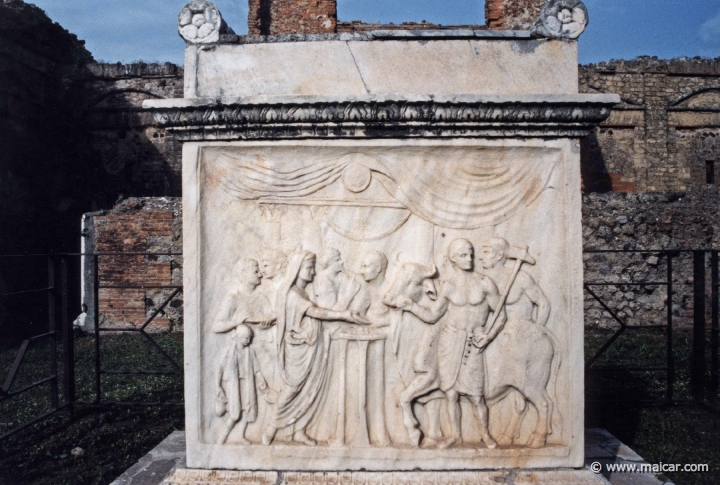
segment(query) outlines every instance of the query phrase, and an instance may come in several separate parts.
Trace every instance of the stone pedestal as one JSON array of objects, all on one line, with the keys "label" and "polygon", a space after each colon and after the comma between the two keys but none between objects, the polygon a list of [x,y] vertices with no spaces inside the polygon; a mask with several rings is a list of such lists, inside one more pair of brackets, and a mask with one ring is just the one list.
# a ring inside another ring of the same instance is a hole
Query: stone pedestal
[{"label": "stone pedestal", "polygon": [[179,469],[164,481],[162,485],[219,485],[223,484],[264,485],[438,485],[566,485],[608,485],[603,478],[586,469],[580,470],[554,470],[550,471],[520,470],[466,472],[346,472],[342,473],[323,472],[309,473],[285,472],[287,473],[214,470],[195,470]]},{"label": "stone pedestal", "polygon": [[369,35],[295,39],[288,38],[242,39],[240,44],[187,45],[185,72],[186,99],[146,101],[159,123],[183,142],[185,357],[188,467],[200,470],[177,471],[173,483],[269,482],[302,483],[536,483],[542,474],[542,483],[595,483],[583,468],[583,315],[579,138],[607,116],[618,96],[577,94],[577,44],[567,41],[460,31],[428,39],[427,33],[380,41]]}]

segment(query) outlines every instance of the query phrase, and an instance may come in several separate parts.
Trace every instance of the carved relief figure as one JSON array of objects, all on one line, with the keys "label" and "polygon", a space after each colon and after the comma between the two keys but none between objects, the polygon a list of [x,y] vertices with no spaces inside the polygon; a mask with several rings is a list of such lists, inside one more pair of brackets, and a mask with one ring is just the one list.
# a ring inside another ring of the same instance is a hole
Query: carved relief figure
[{"label": "carved relief figure", "polygon": [[[527,248],[513,248],[503,238],[492,238],[482,243],[479,259],[484,269],[502,289],[500,302],[507,310],[507,323],[489,350],[487,361],[489,376],[488,400],[495,401],[501,399],[514,389],[520,392],[515,401],[516,412],[500,438],[502,444],[511,444],[518,439],[522,420],[528,410],[528,401],[538,412],[538,422],[527,443],[528,447],[537,448],[545,445],[548,433],[552,433],[552,419],[554,402],[548,393],[548,386],[552,375],[556,377],[560,362],[559,347],[553,334],[544,327],[550,315],[550,303],[533,278],[521,269],[523,263],[535,264],[535,260],[528,255]],[[507,259],[514,259],[515,263],[509,263]]]},{"label": "carved relief figure", "polygon": [[[392,332],[392,348],[405,388],[398,399],[403,412],[403,419],[411,444],[418,447],[425,436],[424,445],[429,446],[439,443],[442,439],[439,415],[441,400],[444,396],[439,389],[439,380],[437,360],[437,327],[426,323],[410,312],[403,312]],[[438,272],[435,264],[427,266],[415,263],[403,263],[396,272],[395,278],[383,300],[386,305],[395,308],[401,308],[408,305],[408,299],[422,306],[430,306],[437,297],[435,285],[432,280]],[[412,408],[415,402],[425,406],[428,417],[427,429],[422,431]]]},{"label": "carved relief figure", "polygon": [[386,272],[388,264],[387,257],[382,253],[378,251],[371,251],[362,257],[361,262],[360,275],[362,279],[359,290],[352,302],[351,308],[357,311],[371,322],[370,326],[375,328],[388,327],[390,324],[390,308],[382,302],[386,291]]},{"label": "carved relief figure", "polygon": [[[435,323],[445,316],[441,326],[438,345],[439,387],[447,396],[451,430],[450,436],[439,445],[445,448],[462,441],[461,432],[460,395],[469,398],[480,423],[480,434],[483,441],[490,449],[498,446],[488,429],[488,409],[485,399],[485,367],[483,351],[502,329],[505,323],[504,311],[498,310],[499,292],[491,279],[474,271],[474,247],[467,239],[457,239],[450,244],[448,252],[451,273],[442,284],[436,304],[429,308],[421,306],[406,297],[400,303],[401,307],[427,323]],[[486,327],[491,310],[500,313],[499,317],[493,318]]]},{"label": "carved relief figure", "polygon": [[277,431],[293,425],[293,441],[307,445],[315,445],[316,441],[307,436],[306,429],[318,407],[327,384],[327,367],[330,339],[328,333],[324,331],[322,320],[342,320],[350,323],[363,324],[370,323],[357,313],[349,310],[335,311],[319,307],[312,303],[306,289],[315,277],[315,254],[310,252],[300,252],[292,255],[287,268],[287,277],[277,292],[277,302],[275,307],[278,313],[276,335],[279,369],[282,380],[280,394],[276,403],[272,420],[262,437],[263,444],[268,445],[272,442]]},{"label": "carved relief figure", "polygon": [[343,310],[347,309],[350,303],[359,290],[359,283],[345,273],[343,264],[340,253],[337,249],[331,248],[325,248],[319,252],[317,260],[318,271],[317,276],[313,284],[314,301],[319,306],[323,308],[338,310]]},{"label": "carved relief figure", "polygon": [[[388,264],[387,256],[378,251],[372,251],[362,256],[360,272],[362,279],[359,290],[352,302],[351,309],[356,311],[370,322],[370,328],[388,328],[391,323],[391,309],[382,302],[386,289],[386,281],[385,277]],[[368,398],[367,407],[367,420],[370,442],[378,446],[390,446],[390,441],[387,432],[385,414],[385,372],[384,368],[385,356],[385,339],[380,339],[369,343],[367,354],[367,394]]]},{"label": "carved relief figure", "polygon": [[224,333],[243,323],[252,324],[259,324],[266,328],[272,326],[275,320],[275,316],[272,312],[270,302],[267,296],[257,290],[262,278],[257,261],[251,259],[243,258],[236,263],[234,270],[239,279],[238,288],[229,292],[221,303],[216,320],[213,324],[212,329],[215,333]]},{"label": "carved relief figure", "polygon": [[[547,298],[532,276],[519,268],[513,280],[505,303],[509,320],[527,320],[532,321],[542,326],[546,325],[550,315],[550,304]],[[507,262],[510,246],[507,241],[498,237],[483,241],[478,259],[482,264],[484,270],[495,282],[501,288],[505,288],[512,276],[515,264]]]},{"label": "carved relief figure", "polygon": [[287,257],[285,253],[276,249],[270,249],[264,253],[260,259],[260,270],[264,279],[264,286],[268,286],[268,289],[276,290],[282,282],[283,277],[287,264]]},{"label": "carved relief figure", "polygon": [[250,348],[253,332],[247,325],[240,324],[232,332],[232,342],[223,352],[217,378],[216,415],[223,416],[229,412],[230,421],[221,436],[218,444],[224,444],[232,430],[237,426],[239,427],[239,443],[247,445],[251,444],[245,437],[245,432],[248,425],[256,420],[258,415],[257,390],[266,391],[268,387],[257,360],[254,350]]}]

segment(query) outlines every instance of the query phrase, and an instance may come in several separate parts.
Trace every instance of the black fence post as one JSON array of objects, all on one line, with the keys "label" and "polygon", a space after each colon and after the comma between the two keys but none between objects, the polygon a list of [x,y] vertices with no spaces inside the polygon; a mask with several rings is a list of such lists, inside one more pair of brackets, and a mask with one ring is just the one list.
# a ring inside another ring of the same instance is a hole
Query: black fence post
[{"label": "black fence post", "polygon": [[72,323],[69,317],[68,292],[68,266],[66,257],[62,257],[60,261],[61,295],[61,317],[64,363],[64,404],[70,407],[72,413],[73,411],[72,407],[75,401],[74,344]]},{"label": "black fence post", "polygon": [[711,327],[711,394],[713,398],[717,398],[718,386],[718,372],[719,374],[718,350],[719,342],[718,342],[720,302],[720,297],[719,293],[720,289],[720,275],[718,250],[711,251],[711,276],[712,306],[711,310],[712,314]]},{"label": "black fence post", "polygon": [[706,370],[705,355],[705,345],[706,311],[705,294],[706,286],[705,251],[693,251],[693,262],[694,260],[693,283],[694,290],[693,299],[694,303],[693,312],[693,341],[691,361],[691,377],[690,387],[693,398],[703,400],[705,392],[705,374]]},{"label": "black fence post", "polygon": [[49,380],[50,404],[52,410],[57,410],[58,406],[58,376],[57,355],[56,308],[57,290],[55,281],[56,277],[55,272],[55,264],[53,256],[48,256],[48,336],[49,372],[50,382]]}]

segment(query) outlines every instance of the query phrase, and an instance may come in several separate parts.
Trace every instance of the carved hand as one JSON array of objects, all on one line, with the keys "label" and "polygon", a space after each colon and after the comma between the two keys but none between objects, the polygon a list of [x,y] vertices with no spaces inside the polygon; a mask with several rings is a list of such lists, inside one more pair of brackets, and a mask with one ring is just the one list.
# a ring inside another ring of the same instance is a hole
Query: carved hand
[{"label": "carved hand", "polygon": [[482,350],[489,344],[490,340],[488,335],[486,334],[474,334],[472,337],[472,344],[480,350]]},{"label": "carved hand", "polygon": [[266,319],[267,320],[261,320],[260,324],[262,328],[269,328],[273,326],[276,322],[276,318],[275,316],[271,316]]},{"label": "carved hand", "polygon": [[266,382],[264,379],[260,379],[258,383],[258,389],[262,391],[265,391],[268,387]]},{"label": "carved hand", "polygon": [[359,313],[356,311],[350,311],[348,321],[350,321],[357,324],[364,325],[369,325],[372,323],[364,317]]}]

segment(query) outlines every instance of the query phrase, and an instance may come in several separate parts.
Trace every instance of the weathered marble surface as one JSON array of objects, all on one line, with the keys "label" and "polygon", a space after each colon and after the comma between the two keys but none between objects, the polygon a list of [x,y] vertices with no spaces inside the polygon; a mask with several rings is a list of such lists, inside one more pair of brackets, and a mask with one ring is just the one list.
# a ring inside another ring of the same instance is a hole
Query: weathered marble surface
[{"label": "weathered marble surface", "polygon": [[[257,477],[249,473],[223,471],[217,472],[203,471],[194,478],[188,478],[188,474],[181,471],[187,469],[185,465],[185,431],[175,431],[136,464],[115,480],[111,485],[159,485],[163,482],[170,484],[174,480],[177,485],[197,485],[198,480],[206,485],[215,485],[209,476],[219,477],[217,483],[232,485],[232,481],[218,481],[227,478],[230,473],[234,473],[236,483],[243,483],[263,477],[276,478],[271,483],[277,483],[277,477],[284,477],[283,473],[273,474],[265,473]],[[603,463],[646,463],[639,455],[604,429],[585,429],[585,445],[586,467],[597,460]],[[670,481],[662,480],[652,474],[623,474],[616,473],[602,476],[612,485],[626,485],[630,483],[637,485],[672,485]],[[519,473],[504,472],[485,472],[488,476],[504,480],[496,483],[512,485]],[[536,473],[537,480],[533,483],[547,483]],[[175,463],[174,469],[167,474],[162,471],[172,468]],[[587,467],[584,471],[588,473]]]},{"label": "weathered marble surface", "polygon": [[569,140],[336,140],[192,143],[184,144],[184,218],[186,315],[186,391],[188,466],[196,468],[327,470],[416,470],[551,467],[577,467],[583,464],[582,433],[582,300],[578,142]]},{"label": "weathered marble surface", "polygon": [[[447,473],[437,472],[344,472],[284,473],[279,485],[533,485],[537,484],[550,485],[608,485],[607,481],[588,470],[578,470],[536,471],[511,471],[451,472]],[[211,485],[222,484],[275,485],[278,473],[273,472],[248,472],[216,470],[178,470],[162,484],[165,485]]]},{"label": "weathered marble surface", "polygon": [[208,48],[189,45],[186,50],[186,97],[322,95],[344,96],[381,95],[408,93],[424,95],[483,94],[572,94],[578,92],[577,43],[561,41],[530,40],[451,39],[447,40],[392,40],[372,42],[354,41],[337,41],[249,44],[221,44]]},{"label": "weathered marble surface", "polygon": [[[577,43],[564,40],[531,39],[526,36],[482,38],[468,31],[465,38],[406,37],[368,41],[351,37],[304,42],[218,43],[186,45],[185,99],[145,102],[159,123],[183,142],[183,194],[187,464],[186,481],[215,481],[232,476],[250,483],[419,483],[536,483],[597,483],[576,468],[583,467],[583,316],[580,205],[579,138],[607,116],[616,96],[578,94]],[[583,7],[575,0],[552,0],[546,7],[549,27],[562,24],[555,37],[571,38],[581,28]]]}]

